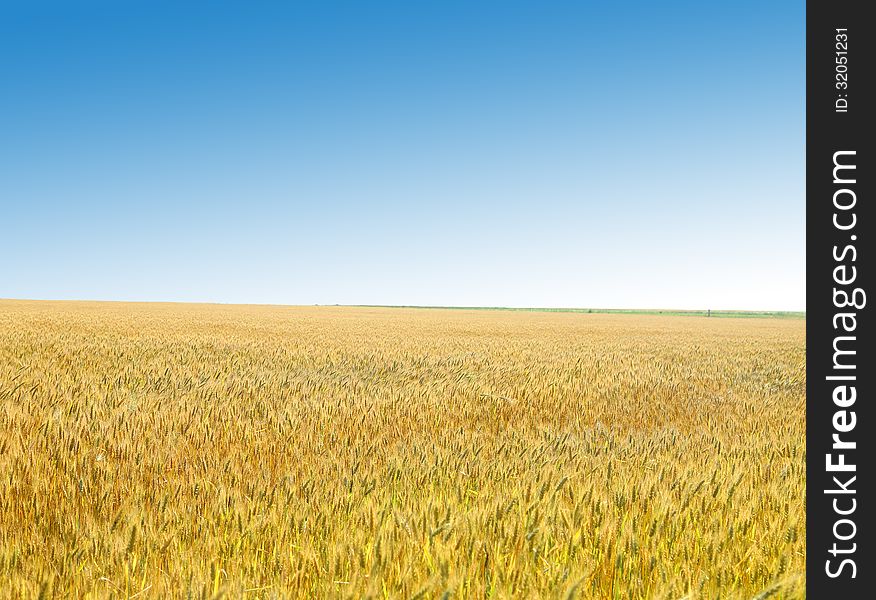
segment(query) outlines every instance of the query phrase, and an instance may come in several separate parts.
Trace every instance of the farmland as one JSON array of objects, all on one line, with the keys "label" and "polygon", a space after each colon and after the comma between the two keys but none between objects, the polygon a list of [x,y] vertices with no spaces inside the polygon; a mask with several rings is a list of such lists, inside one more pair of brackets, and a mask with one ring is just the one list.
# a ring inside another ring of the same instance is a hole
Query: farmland
[{"label": "farmland", "polygon": [[0,598],[44,597],[453,598],[803,598],[805,519],[804,319],[751,318],[469,310],[0,301]]}]

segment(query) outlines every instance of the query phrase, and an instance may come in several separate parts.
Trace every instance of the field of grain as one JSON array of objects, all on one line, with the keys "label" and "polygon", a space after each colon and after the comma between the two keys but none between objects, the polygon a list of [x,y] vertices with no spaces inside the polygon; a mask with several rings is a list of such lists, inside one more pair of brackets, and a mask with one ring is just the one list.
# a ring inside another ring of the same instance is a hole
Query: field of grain
[{"label": "field of grain", "polygon": [[0,301],[0,597],[251,598],[503,598],[732,599],[804,597],[804,320],[335,307],[292,307]]}]

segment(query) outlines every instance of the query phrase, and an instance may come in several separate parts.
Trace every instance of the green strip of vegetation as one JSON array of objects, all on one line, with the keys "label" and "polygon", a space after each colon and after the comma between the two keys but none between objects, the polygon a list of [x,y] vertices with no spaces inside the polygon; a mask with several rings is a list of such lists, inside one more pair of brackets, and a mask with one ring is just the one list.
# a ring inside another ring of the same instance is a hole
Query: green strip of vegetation
[{"label": "green strip of vegetation", "polygon": [[405,305],[348,305],[352,307],[369,308],[397,308],[420,309],[471,310],[509,311],[528,312],[546,312],[600,314],[660,315],[669,316],[691,316],[725,318],[766,318],[805,319],[805,312],[795,311],[763,311],[709,310],[614,309],[594,308],[540,308],[457,306],[427,306]]}]

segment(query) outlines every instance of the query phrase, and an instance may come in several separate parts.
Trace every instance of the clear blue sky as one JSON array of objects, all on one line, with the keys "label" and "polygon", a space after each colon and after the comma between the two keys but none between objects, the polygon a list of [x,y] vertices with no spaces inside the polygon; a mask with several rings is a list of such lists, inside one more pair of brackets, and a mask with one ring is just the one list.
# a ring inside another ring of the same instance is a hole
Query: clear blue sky
[{"label": "clear blue sky", "polygon": [[804,2],[503,2],[3,2],[0,15],[0,298],[204,301],[297,304],[389,304],[780,309],[804,308]]}]

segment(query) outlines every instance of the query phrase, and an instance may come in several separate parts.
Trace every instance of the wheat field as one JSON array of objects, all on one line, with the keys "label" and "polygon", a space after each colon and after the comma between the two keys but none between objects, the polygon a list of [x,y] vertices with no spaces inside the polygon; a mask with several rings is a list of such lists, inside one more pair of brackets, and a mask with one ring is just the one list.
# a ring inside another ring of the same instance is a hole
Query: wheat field
[{"label": "wheat field", "polygon": [[452,310],[0,301],[0,598],[494,598],[699,599],[802,598],[805,555],[804,320]]}]

